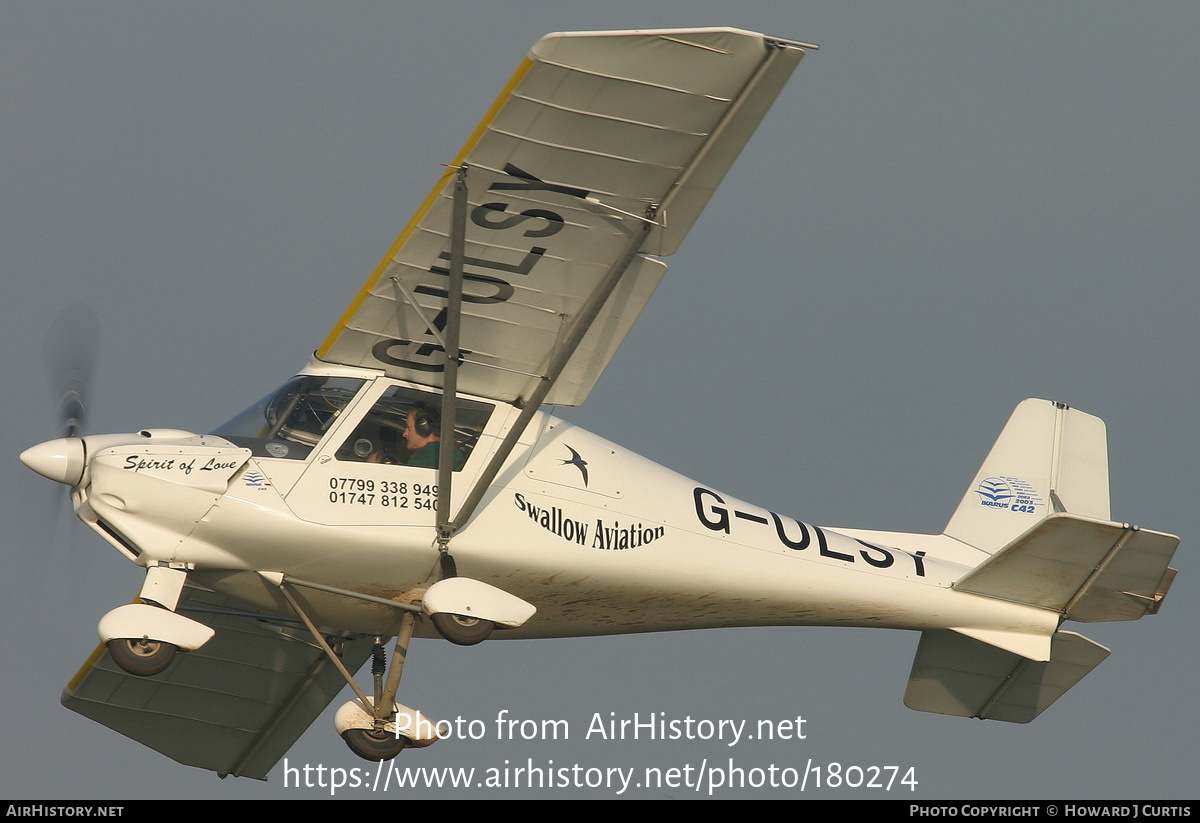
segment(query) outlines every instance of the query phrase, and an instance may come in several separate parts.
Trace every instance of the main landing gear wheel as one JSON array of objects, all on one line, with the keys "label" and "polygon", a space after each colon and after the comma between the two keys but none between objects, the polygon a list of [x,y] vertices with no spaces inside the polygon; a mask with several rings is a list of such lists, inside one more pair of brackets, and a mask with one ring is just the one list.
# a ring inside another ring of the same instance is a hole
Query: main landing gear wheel
[{"label": "main landing gear wheel", "polygon": [[489,637],[496,625],[492,622],[487,620],[443,612],[431,616],[432,623],[438,632],[447,640],[458,645],[467,646],[478,644]]},{"label": "main landing gear wheel", "polygon": [[411,745],[411,741],[407,738],[382,730],[347,729],[341,736],[354,754],[366,760],[374,762],[385,761],[393,759],[404,749]]},{"label": "main landing gear wheel", "polygon": [[139,639],[116,638],[108,641],[107,647],[115,662],[125,671],[131,674],[144,677],[158,674],[167,668],[178,651],[178,647],[170,643],[143,638]]}]

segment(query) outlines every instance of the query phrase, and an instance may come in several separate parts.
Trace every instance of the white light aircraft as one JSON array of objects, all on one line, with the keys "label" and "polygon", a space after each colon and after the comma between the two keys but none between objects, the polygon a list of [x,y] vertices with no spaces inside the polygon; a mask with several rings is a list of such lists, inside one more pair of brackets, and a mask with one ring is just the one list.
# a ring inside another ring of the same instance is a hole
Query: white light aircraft
[{"label": "white light aircraft", "polygon": [[[701,485],[546,413],[542,406],[581,404],[666,271],[661,258],[674,252],[810,45],[731,28],[554,34],[540,40],[301,374],[209,434],[160,429],[83,437],[70,422],[66,437],[35,446],[20,456],[30,468],[69,487],[77,517],[147,574],[138,598],[100,620],[101,645],[64,690],[64,705],[188,765],[261,779],[348,682],[357,696],[336,713],[336,728],[355,753],[377,761],[436,739],[396,697],[411,636],[440,636],[465,646],[494,637],[563,637],[705,628],[795,625],[877,626],[922,632],[904,702],[921,711],[1029,723],[1109,654],[1101,645],[1060,627],[1065,622],[1131,620],[1157,611],[1176,573],[1168,565],[1179,539],[1110,520],[1105,424],[1059,403],[1027,399],[1013,414],[941,535],[906,534],[815,526]],[[361,690],[352,674],[371,657],[373,687]],[[63,416],[81,417],[76,396]]]}]

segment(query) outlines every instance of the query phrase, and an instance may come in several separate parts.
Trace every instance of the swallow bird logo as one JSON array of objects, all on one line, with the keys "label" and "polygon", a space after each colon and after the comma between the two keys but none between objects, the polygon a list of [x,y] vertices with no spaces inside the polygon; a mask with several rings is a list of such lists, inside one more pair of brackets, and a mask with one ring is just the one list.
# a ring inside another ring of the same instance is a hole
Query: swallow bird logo
[{"label": "swallow bird logo", "polygon": [[560,459],[561,465],[574,465],[580,470],[585,488],[588,486],[588,477],[587,462],[580,456],[578,452],[568,445],[563,444],[570,452],[572,456],[571,459]]}]

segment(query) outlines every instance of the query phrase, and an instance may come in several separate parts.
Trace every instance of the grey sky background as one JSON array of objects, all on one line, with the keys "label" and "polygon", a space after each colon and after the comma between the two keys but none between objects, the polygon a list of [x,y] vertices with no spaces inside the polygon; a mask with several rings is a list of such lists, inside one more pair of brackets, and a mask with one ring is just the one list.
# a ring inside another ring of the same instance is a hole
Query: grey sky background
[{"label": "grey sky background", "polygon": [[[142,573],[79,525],[55,516],[56,488],[16,462],[21,449],[57,435],[40,351],[47,326],[66,302],[87,301],[103,323],[89,432],[129,431],[154,425],[208,431],[290,376],[317,346],[535,40],[547,31],[729,25],[821,44],[809,54],[677,255],[663,284],[586,404],[562,416],[715,488],[816,524],[939,532],[1013,407],[1026,396],[1054,398],[1104,418],[1109,427],[1113,517],[1184,537],[1174,564],[1181,572],[1161,614],[1132,623],[1068,626],[1112,648],[1112,656],[1032,725],[1019,726],[910,712],[901,702],[918,635],[877,630],[758,629],[573,640],[490,642],[472,649],[415,641],[400,699],[436,717],[487,720],[488,736],[401,754],[400,766],[611,765],[804,767],[807,763],[915,767],[918,791],[811,790],[805,798],[1195,798],[1197,744],[1195,490],[1200,159],[1200,6],[1192,2],[755,2],[443,3],[9,3],[0,6],[0,371],[6,378],[0,502],[7,546],[0,584],[4,694],[0,796],[46,798],[318,798],[330,791],[286,788],[280,766],[265,784],[188,769],[58,706],[58,693],[95,645],[98,618],[136,593]],[[604,743],[582,739],[593,713],[754,720],[805,717],[806,741]],[[324,716],[288,755],[289,764],[360,768]],[[500,742],[492,722],[502,709],[517,718],[569,720],[571,741]],[[612,797],[600,790],[485,793],[489,797]],[[718,797],[799,796],[797,791],[744,790]],[[444,790],[385,796],[473,796]],[[682,788],[636,796],[695,796]]]}]

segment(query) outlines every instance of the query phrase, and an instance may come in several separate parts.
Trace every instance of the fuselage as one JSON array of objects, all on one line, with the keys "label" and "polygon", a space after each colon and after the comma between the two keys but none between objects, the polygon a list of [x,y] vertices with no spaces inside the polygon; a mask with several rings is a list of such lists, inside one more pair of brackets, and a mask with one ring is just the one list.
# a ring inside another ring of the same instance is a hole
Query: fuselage
[{"label": "fuselage", "polygon": [[[459,574],[491,584],[538,607],[533,619],[500,637],[578,636],[721,627],[776,625],[845,625],[913,629],[990,627],[1020,633],[1052,633],[1057,619],[1046,611],[954,591],[950,585],[984,557],[978,550],[941,536],[883,535],[884,540],[817,526],[749,504],[685,477],[560,419],[539,413],[525,431],[473,515],[449,543]],[[252,608],[292,616],[278,589],[258,573],[267,572],[386,600],[416,602],[439,575],[435,525],[437,471],[404,463],[403,445],[394,437],[398,417],[425,389],[371,373],[315,368],[213,435],[157,431],[87,438],[87,469],[74,494],[80,517],[132,561],[144,566],[167,563],[190,570],[190,579],[234,597]],[[458,507],[519,412],[505,404],[466,399],[470,413],[453,438],[464,459],[452,482],[453,507]],[[400,612],[375,602],[305,588],[303,600],[321,626],[383,635],[396,633]]]}]

